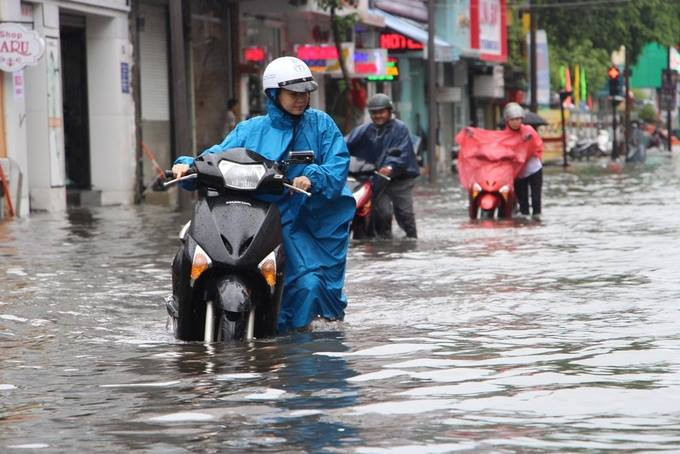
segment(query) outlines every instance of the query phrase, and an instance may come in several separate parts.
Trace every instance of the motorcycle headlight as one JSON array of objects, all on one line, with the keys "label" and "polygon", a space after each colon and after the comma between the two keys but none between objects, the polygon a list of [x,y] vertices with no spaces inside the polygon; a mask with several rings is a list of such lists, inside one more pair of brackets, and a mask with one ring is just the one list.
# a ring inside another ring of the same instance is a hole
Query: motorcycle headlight
[{"label": "motorcycle headlight", "polygon": [[255,189],[266,171],[265,166],[261,164],[241,164],[229,161],[223,160],[219,163],[218,167],[223,177],[225,185],[230,188],[246,190],[251,190]]}]

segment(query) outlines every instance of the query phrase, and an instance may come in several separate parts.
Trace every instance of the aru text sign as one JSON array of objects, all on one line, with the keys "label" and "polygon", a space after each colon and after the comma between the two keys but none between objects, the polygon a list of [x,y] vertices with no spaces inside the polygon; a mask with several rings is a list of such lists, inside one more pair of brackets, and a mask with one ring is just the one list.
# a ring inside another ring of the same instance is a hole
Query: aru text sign
[{"label": "aru text sign", "polygon": [[27,66],[36,64],[43,55],[45,48],[45,44],[42,38],[37,32],[25,29],[23,26],[13,23],[2,23],[0,26],[0,70],[11,72],[17,71]]}]

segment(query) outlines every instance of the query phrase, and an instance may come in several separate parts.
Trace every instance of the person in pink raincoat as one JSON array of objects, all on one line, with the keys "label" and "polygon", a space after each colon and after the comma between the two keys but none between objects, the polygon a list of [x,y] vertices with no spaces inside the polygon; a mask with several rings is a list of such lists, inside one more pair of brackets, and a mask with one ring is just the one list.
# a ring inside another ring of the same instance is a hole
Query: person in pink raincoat
[{"label": "person in pink raincoat", "polygon": [[[458,133],[456,140],[460,147],[458,158],[458,173],[462,185],[467,192],[477,183],[483,190],[490,191],[505,187],[512,188],[514,194],[519,184],[520,212],[528,214],[528,187],[531,181],[538,184],[531,185],[532,193],[537,199],[532,198],[534,214],[540,214],[540,185],[542,181],[541,160],[544,148],[542,140],[531,126],[522,124],[523,110],[517,103],[509,103],[504,112],[506,127],[502,130],[487,130],[468,126]],[[538,161],[538,170],[531,173],[526,182],[518,181],[527,169],[533,169]],[[527,164],[534,162],[529,168]],[[532,174],[538,171],[538,175]]]},{"label": "person in pink raincoat", "polygon": [[541,212],[541,200],[543,175],[542,168],[543,167],[542,160],[544,149],[543,141],[533,127],[523,124],[524,112],[523,108],[517,103],[511,102],[506,105],[504,109],[503,114],[506,125],[505,129],[521,136],[531,136],[529,143],[529,147],[530,155],[524,166],[517,177],[514,184],[516,197],[519,205],[520,213],[524,215],[529,215],[529,191],[531,194],[531,215],[538,216]]}]

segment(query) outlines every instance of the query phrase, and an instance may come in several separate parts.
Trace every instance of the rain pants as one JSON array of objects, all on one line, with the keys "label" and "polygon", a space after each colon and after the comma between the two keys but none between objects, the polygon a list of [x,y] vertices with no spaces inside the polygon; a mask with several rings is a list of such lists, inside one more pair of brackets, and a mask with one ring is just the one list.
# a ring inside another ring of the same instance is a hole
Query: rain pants
[{"label": "rain pants", "polygon": [[476,182],[481,183],[483,179],[493,178],[506,184],[512,184],[522,170],[528,159],[533,156],[541,159],[543,154],[543,141],[535,130],[530,126],[522,124],[519,130],[515,131],[507,127],[502,130],[487,130],[479,128],[467,127],[461,130],[456,137],[456,141],[460,146],[458,157],[458,170],[460,182],[466,191]]},{"label": "rain pants", "polygon": [[[277,161],[285,159],[290,151],[315,151],[315,163],[307,165],[290,165],[287,176],[291,180],[298,176],[307,176],[311,182],[311,198],[298,193],[261,197],[277,204],[281,215],[286,262],[283,297],[278,320],[278,333],[307,326],[317,315],[328,319],[343,320],[347,301],[343,292],[346,258],[349,241],[349,228],[355,212],[355,200],[346,184],[349,162],[349,156],[343,137],[332,119],[326,113],[310,108],[297,118],[286,113],[268,98],[268,113],[242,122],[220,143],[209,148],[202,153],[217,153],[231,148],[242,147],[254,151],[268,159]],[[193,158],[184,156],[177,159],[175,163],[192,164]]]},{"label": "rain pants", "polygon": [[[393,170],[392,175],[397,178],[402,177],[416,178],[420,173],[408,128],[402,121],[393,118],[380,127],[372,123],[363,124],[352,130],[346,139],[350,154],[374,164],[378,167],[391,166]],[[389,149],[398,148],[402,152],[397,156],[389,156]]]}]

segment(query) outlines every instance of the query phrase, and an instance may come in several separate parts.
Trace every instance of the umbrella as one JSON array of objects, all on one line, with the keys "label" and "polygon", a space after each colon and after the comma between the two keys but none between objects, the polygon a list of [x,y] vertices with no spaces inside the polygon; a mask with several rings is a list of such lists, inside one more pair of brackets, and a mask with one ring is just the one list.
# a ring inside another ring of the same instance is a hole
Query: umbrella
[{"label": "umbrella", "polygon": [[[535,128],[543,125],[547,125],[548,123],[544,118],[537,114],[531,111],[525,110],[525,115],[523,121],[523,123],[531,126]],[[501,119],[497,126],[504,129],[505,125],[504,119]]]}]

